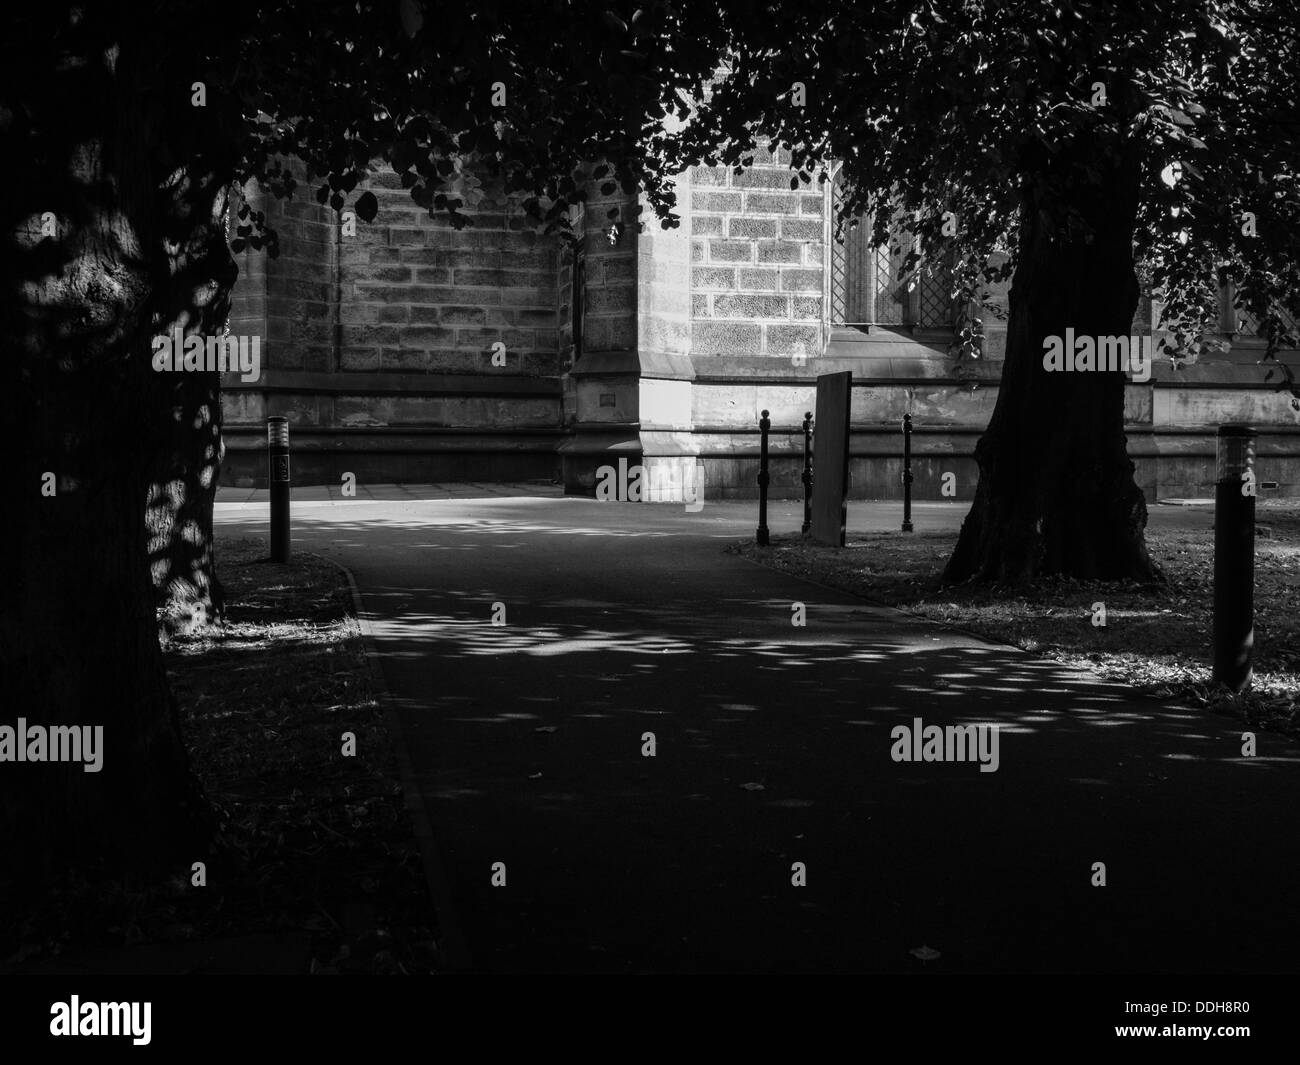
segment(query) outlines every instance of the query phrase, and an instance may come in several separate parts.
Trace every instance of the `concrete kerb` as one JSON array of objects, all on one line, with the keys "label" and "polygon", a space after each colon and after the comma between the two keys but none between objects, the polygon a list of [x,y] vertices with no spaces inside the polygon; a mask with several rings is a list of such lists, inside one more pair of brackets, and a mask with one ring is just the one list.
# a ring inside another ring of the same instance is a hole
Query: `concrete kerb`
[{"label": "concrete kerb", "polygon": [[302,552],[332,564],[344,574],[348,582],[355,615],[362,632],[362,643],[373,692],[383,711],[385,724],[392,738],[406,808],[412,820],[413,831],[420,849],[425,874],[436,913],[438,932],[438,956],[442,969],[452,972],[469,970],[470,964],[469,952],[461,933],[442,859],[428,815],[425,799],[418,783],[404,729],[375,648],[375,635],[365,611],[363,600],[354,576],[348,567],[337,561],[315,552]]}]

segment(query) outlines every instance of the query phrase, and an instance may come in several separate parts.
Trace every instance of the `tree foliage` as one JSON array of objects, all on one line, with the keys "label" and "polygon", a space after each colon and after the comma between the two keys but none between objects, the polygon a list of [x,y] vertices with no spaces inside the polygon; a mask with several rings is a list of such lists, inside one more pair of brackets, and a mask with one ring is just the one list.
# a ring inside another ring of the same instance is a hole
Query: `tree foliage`
[{"label": "tree foliage", "polygon": [[[1217,279],[1232,281],[1238,305],[1258,319],[1272,359],[1280,347],[1297,347],[1294,322],[1300,315],[1300,176],[1299,16],[1287,2],[1166,0],[1145,4],[927,1],[918,3],[770,5],[755,19],[738,11],[728,24],[729,72],[674,144],[679,163],[699,158],[743,165],[757,131],[788,147],[805,182],[834,159],[842,165],[844,217],[874,212],[876,242],[885,241],[892,206],[910,216],[926,262],[955,251],[960,296],[977,297],[983,282],[1007,279],[1015,270],[1026,195],[1039,205],[1042,224],[1066,237],[1087,232],[1076,206],[1082,191],[1102,184],[1114,163],[1136,171],[1140,181],[1134,249],[1149,286],[1162,297],[1177,357],[1195,356],[1217,326]],[[959,220],[955,237],[943,235],[945,211]],[[990,252],[1008,248],[1012,257],[990,266]],[[795,83],[803,85],[803,107],[792,104]],[[1289,367],[1282,366],[1285,383],[1297,392]]]}]

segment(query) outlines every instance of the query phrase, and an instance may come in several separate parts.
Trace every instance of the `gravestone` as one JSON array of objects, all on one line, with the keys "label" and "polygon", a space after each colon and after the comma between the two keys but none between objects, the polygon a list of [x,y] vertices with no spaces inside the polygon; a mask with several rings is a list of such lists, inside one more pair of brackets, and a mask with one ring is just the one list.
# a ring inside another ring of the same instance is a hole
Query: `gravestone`
[{"label": "gravestone", "polygon": [[846,372],[817,376],[816,391],[815,433],[813,443],[814,482],[811,535],[815,541],[841,547],[845,545],[846,536],[849,446],[849,427],[852,373]]}]

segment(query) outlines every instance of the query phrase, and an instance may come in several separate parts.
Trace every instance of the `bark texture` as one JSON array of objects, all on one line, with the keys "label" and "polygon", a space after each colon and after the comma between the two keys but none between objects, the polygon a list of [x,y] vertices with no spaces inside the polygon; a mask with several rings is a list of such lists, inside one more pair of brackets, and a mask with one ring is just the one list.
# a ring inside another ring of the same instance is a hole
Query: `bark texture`
[{"label": "bark texture", "polygon": [[[0,200],[5,248],[0,256],[0,340],[7,354],[3,415],[5,451],[16,467],[5,516],[14,545],[0,555],[0,667],[6,679],[6,724],[102,726],[102,769],[86,773],[83,763],[7,763],[0,775],[0,854],[26,885],[58,867],[188,871],[190,862],[207,858],[214,820],[190,770],[157,636],[144,504],[157,473],[170,408],[149,359],[150,339],[167,313],[157,302],[160,277],[170,270],[156,252],[169,238],[158,200],[176,166],[160,147],[177,105],[154,105],[159,96],[158,52],[125,12],[90,7],[69,24],[51,20],[48,34],[15,35],[4,47],[0,82]],[[41,220],[53,217],[55,233],[46,233]]]},{"label": "bark texture", "polygon": [[[1012,282],[1005,361],[995,411],[975,450],[981,479],[944,577],[949,584],[975,579],[1014,585],[1054,573],[1084,579],[1159,581],[1162,577],[1145,547],[1146,504],[1126,450],[1124,426],[1125,375],[1117,372],[1049,372],[1043,367],[1044,339],[1072,327],[1077,335],[1129,336],[1140,295],[1131,246],[1137,208],[1138,168],[1121,160],[1103,170],[1099,184],[1077,189],[1072,198],[1090,232],[1070,232],[1055,224],[1036,185],[1027,185],[1022,202],[1021,257]],[[1064,159],[1062,169],[1079,160]]]}]

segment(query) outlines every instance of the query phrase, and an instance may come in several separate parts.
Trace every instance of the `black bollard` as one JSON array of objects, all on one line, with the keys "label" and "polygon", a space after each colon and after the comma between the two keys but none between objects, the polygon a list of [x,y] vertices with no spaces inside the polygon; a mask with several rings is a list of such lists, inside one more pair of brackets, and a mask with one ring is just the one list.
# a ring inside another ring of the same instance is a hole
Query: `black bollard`
[{"label": "black bollard", "polygon": [[757,481],[759,488],[759,519],[756,541],[759,546],[767,546],[769,542],[769,532],[767,522],[767,504],[769,473],[768,445],[770,426],[769,411],[762,410],[760,422],[760,467]]},{"label": "black bollard", "polygon": [[811,412],[806,412],[804,417],[803,426],[804,444],[802,481],[804,488],[804,509],[801,530],[802,535],[807,536],[811,531],[813,478],[811,445],[813,416]]},{"label": "black bollard", "polygon": [[911,493],[913,478],[911,467],[911,448],[912,418],[909,412],[903,416],[904,455],[903,463],[904,509],[902,528],[902,532],[910,532],[914,531],[911,515]]},{"label": "black bollard", "polygon": [[1218,429],[1216,473],[1213,642],[1214,652],[1213,679],[1235,692],[1243,691],[1250,686],[1253,670],[1253,578],[1256,488],[1254,472],[1255,429],[1240,425],[1222,425]]},{"label": "black bollard", "polygon": [[289,433],[287,417],[273,417],[268,419],[268,445],[270,501],[270,536],[271,562],[287,562],[290,554],[290,487]]}]

